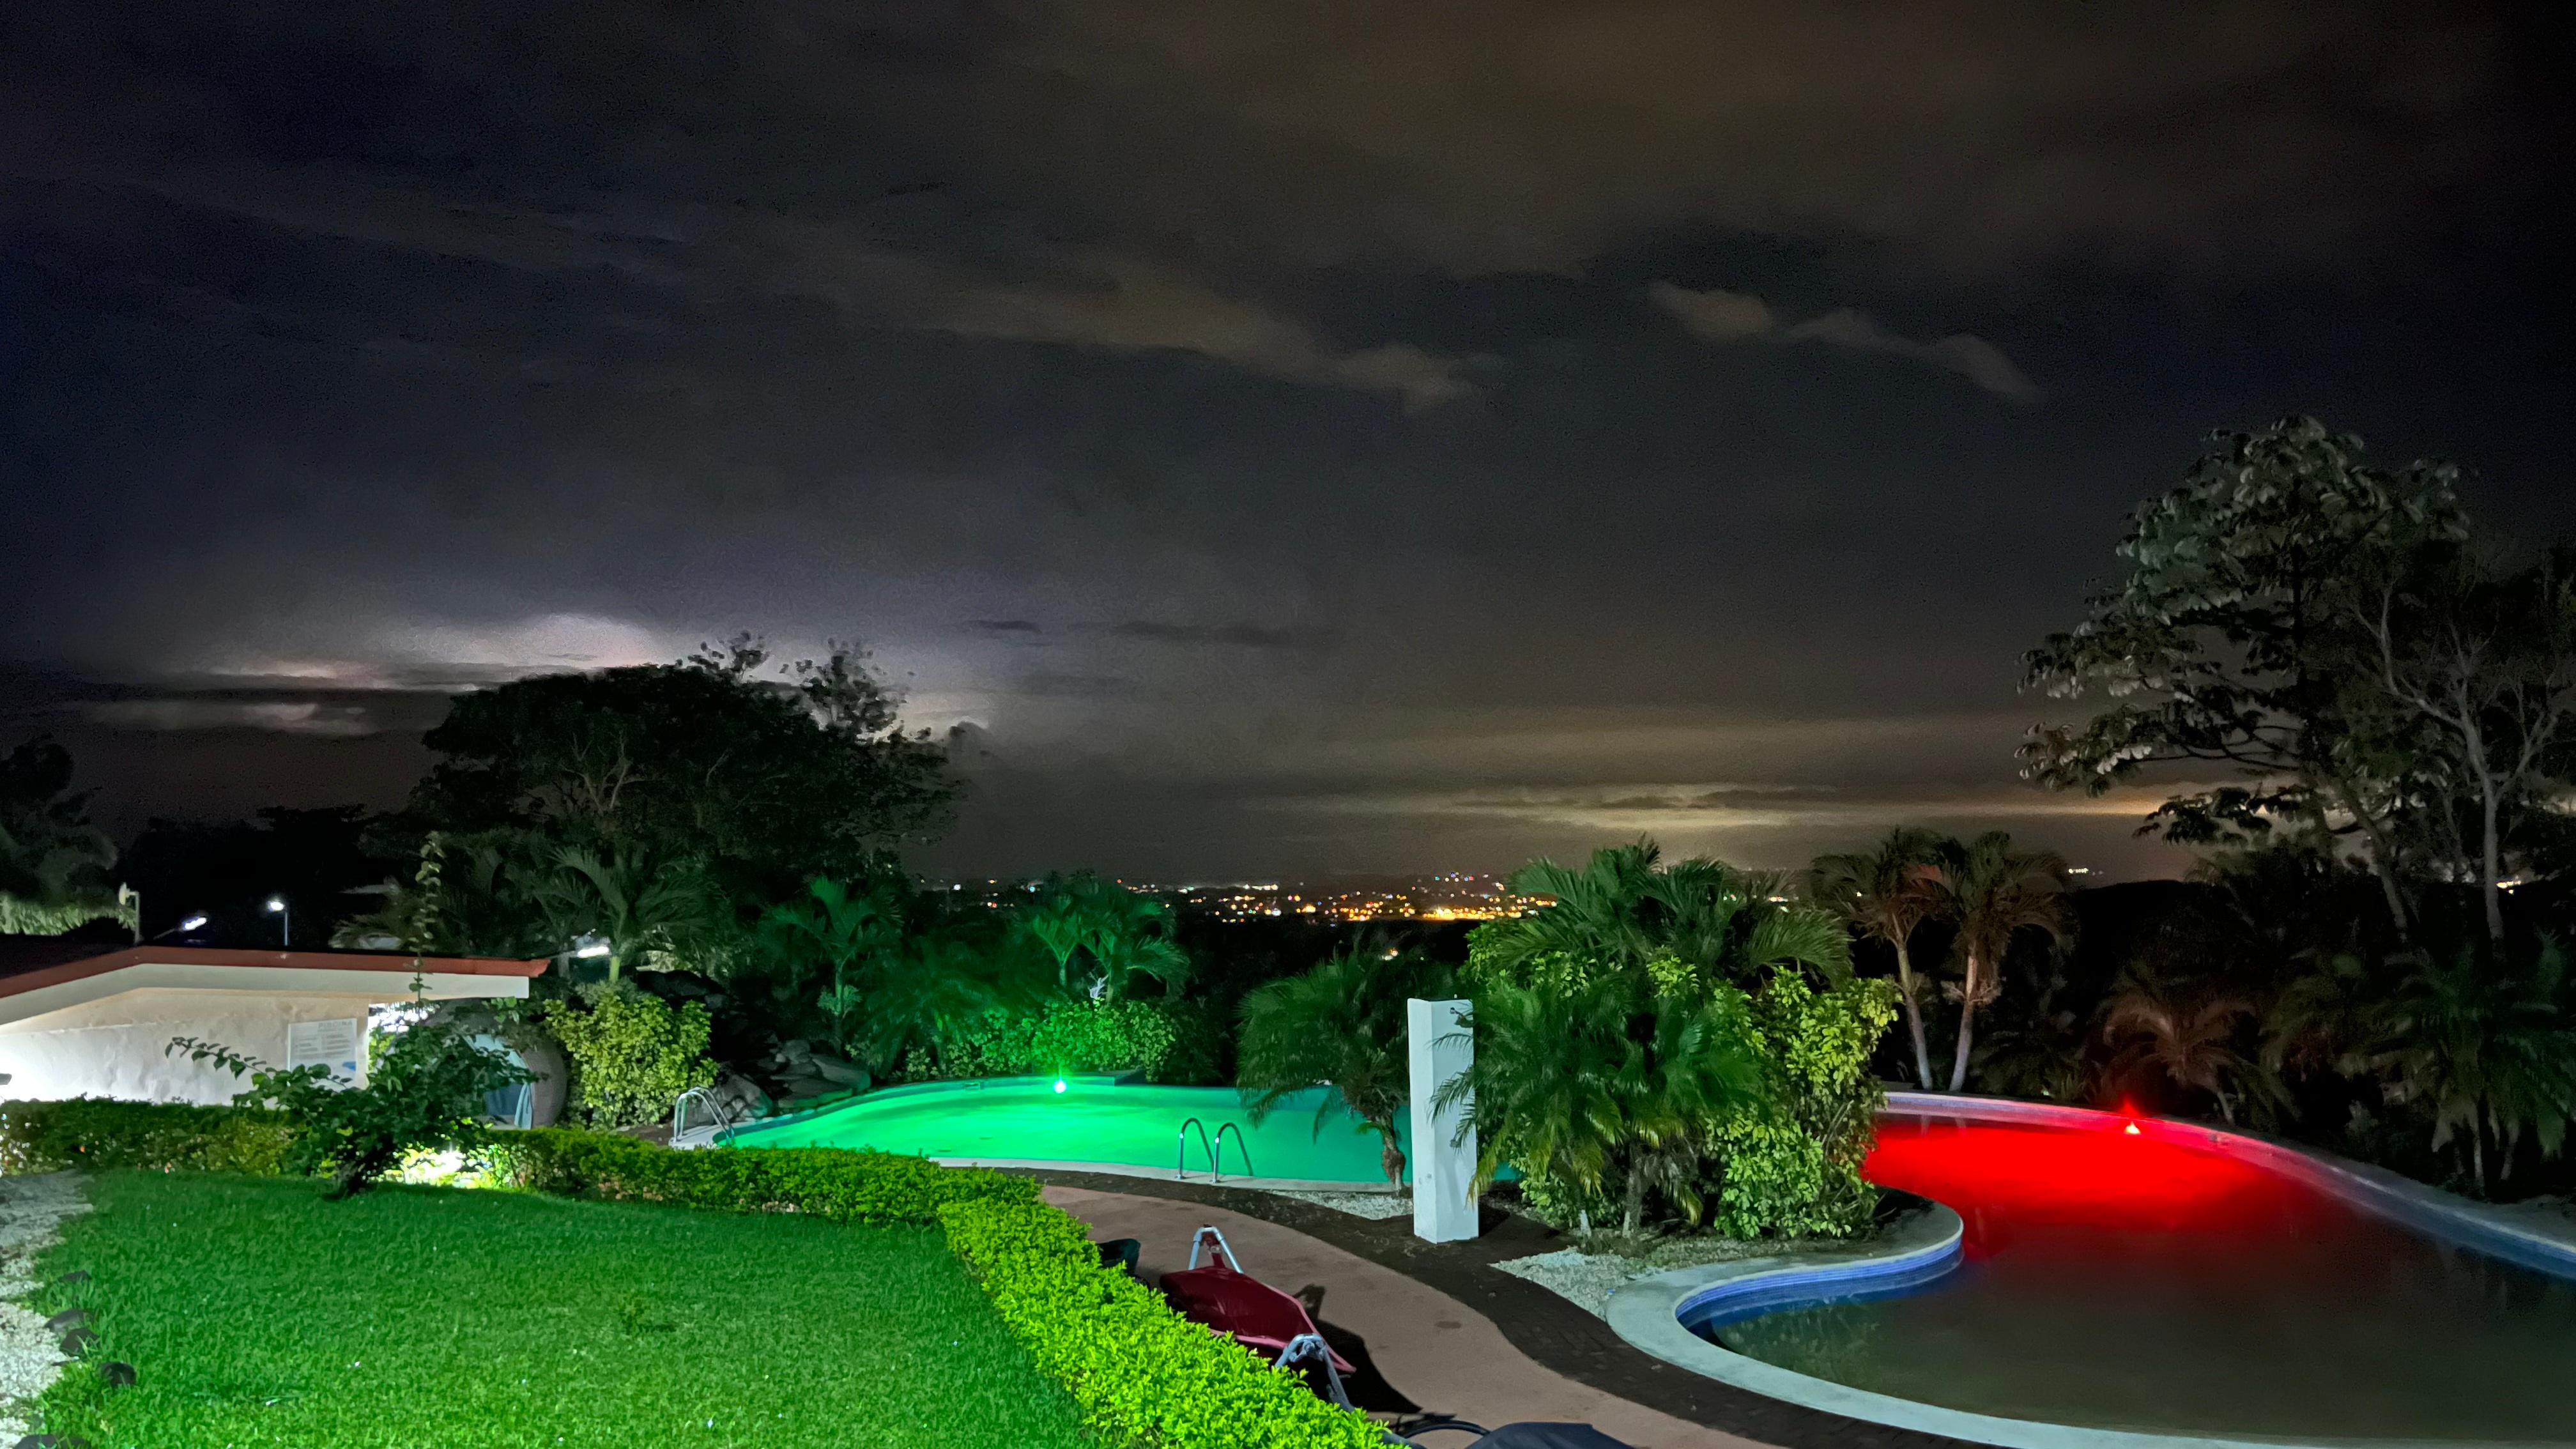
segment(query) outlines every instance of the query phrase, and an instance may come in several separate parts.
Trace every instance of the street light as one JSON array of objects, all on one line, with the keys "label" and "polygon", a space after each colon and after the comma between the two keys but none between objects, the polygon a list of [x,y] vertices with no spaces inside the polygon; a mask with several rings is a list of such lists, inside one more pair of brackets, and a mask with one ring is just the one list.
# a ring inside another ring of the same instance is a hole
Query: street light
[{"label": "street light", "polygon": [[281,918],[281,948],[291,948],[291,915],[286,899],[281,895],[271,895],[264,904],[267,912],[279,914]]},{"label": "street light", "polygon": [[209,918],[201,913],[185,918],[179,925],[177,930],[182,933],[196,931],[206,926]]}]

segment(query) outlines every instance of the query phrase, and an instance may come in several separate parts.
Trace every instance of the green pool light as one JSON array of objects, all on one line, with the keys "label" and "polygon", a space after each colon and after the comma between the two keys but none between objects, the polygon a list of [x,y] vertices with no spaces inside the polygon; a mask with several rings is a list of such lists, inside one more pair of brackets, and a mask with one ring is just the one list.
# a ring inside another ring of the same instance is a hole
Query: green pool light
[{"label": "green pool light", "polygon": [[1065,1079],[1058,1077],[1053,1084],[1053,1092],[1060,1094],[1065,1093],[1068,1089],[1068,1085]]}]

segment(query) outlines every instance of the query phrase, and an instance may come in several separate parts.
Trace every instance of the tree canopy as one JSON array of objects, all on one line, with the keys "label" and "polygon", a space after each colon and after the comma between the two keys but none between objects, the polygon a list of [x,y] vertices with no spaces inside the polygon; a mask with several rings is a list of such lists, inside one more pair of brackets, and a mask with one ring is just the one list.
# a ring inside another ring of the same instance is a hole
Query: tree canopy
[{"label": "tree canopy", "polygon": [[814,875],[842,878],[867,874],[899,843],[941,821],[956,792],[941,750],[923,733],[904,733],[896,723],[897,698],[865,666],[861,651],[838,645],[827,658],[773,667],[763,646],[742,637],[677,663],[538,677],[463,696],[424,742],[442,758],[414,792],[404,818],[417,831],[534,830],[564,843],[626,841],[658,857],[698,859],[723,889],[766,902],[786,897]]}]

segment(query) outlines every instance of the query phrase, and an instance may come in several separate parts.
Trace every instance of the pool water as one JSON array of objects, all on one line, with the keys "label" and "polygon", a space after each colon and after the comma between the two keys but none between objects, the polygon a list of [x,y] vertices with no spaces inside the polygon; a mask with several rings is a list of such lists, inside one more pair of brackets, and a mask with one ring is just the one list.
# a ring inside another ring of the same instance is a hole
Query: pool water
[{"label": "pool water", "polygon": [[[1384,1186],[1379,1136],[1338,1106],[1319,1133],[1314,1124],[1326,1090],[1318,1087],[1292,1097],[1256,1126],[1235,1089],[1114,1084],[1103,1078],[1075,1078],[1060,1093],[1051,1079],[1009,1078],[890,1089],[795,1117],[741,1129],[730,1140],[737,1147],[831,1146],[949,1159],[1111,1165],[1170,1172],[1184,1121],[1198,1117],[1211,1145],[1226,1123],[1242,1134],[1226,1133],[1223,1165],[1226,1178],[1254,1177]],[[1193,1175],[1205,1175],[1209,1163],[1197,1131],[1188,1134],[1188,1166]]]},{"label": "pool water", "polygon": [[2525,1269],[2376,1218],[2305,1184],[2229,1157],[2119,1130],[1889,1116],[1865,1171],[1874,1181],[1947,1203],[1965,1220],[1964,1263],[1913,1294],[1787,1310],[1696,1330],[1737,1353],[1866,1390],[1983,1414],[2098,1427],[2321,1439],[2576,1441],[2576,1282]]}]

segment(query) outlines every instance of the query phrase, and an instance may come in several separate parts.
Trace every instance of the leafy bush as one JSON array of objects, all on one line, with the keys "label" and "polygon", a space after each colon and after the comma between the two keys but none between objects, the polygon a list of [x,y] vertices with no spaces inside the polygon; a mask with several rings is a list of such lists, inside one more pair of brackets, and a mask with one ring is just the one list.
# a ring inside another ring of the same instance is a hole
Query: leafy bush
[{"label": "leafy bush", "polygon": [[1868,1067],[1870,1056],[1897,1014],[1896,986],[1883,979],[1854,980],[1820,992],[1795,973],[1781,972],[1752,998],[1752,1016],[1768,1086],[1765,1110],[1737,1116],[1721,1126],[1716,1136],[1724,1174],[1714,1226],[1727,1236],[1850,1236],[1868,1229],[1878,1195],[1859,1173],[1874,1140],[1874,1124],[1885,1090]]},{"label": "leafy bush", "polygon": [[283,1173],[297,1131],[283,1113],[256,1109],[80,1098],[65,1101],[0,1103],[0,1174],[43,1173],[71,1168],[234,1172],[253,1176]]},{"label": "leafy bush", "polygon": [[1104,1267],[1080,1223],[1060,1210],[1040,1203],[972,1202],[950,1205],[939,1214],[951,1247],[988,1294],[1004,1323],[1027,1347],[1041,1371],[1062,1383],[1083,1410],[1087,1427],[1106,1444],[1149,1444],[1161,1449],[1374,1449],[1385,1442],[1382,1431],[1366,1416],[1325,1403],[1292,1374],[1269,1368],[1256,1354],[1177,1315],[1157,1293],[1118,1269]]},{"label": "leafy bush", "polygon": [[487,1093],[528,1080],[527,1073],[503,1055],[476,1046],[464,1028],[452,1022],[420,1021],[386,1037],[373,1054],[364,1086],[342,1085],[320,1064],[277,1070],[216,1044],[179,1037],[164,1049],[252,1074],[249,1104],[275,1108],[295,1128],[283,1164],[289,1173],[330,1175],[333,1198],[351,1195],[397,1167],[412,1152],[474,1148],[484,1139],[483,1110]]},{"label": "leafy bush", "polygon": [[1180,1055],[1180,1031],[1173,1007],[1155,999],[1054,1000],[1032,1013],[990,1011],[939,1037],[936,1060],[915,1063],[929,1069],[915,1074],[954,1078],[1032,1075],[1138,1069],[1159,1080]]},{"label": "leafy bush", "polygon": [[1559,902],[1545,911],[1477,927],[1464,974],[1476,999],[1475,1111],[1488,1175],[1503,1161],[1522,1171],[1524,1201],[1549,1221],[1581,1230],[1600,1226],[1612,1209],[1624,1233],[1675,1219],[1733,1236],[1851,1234],[1868,1229],[1877,1194],[1860,1176],[1882,1094],[1867,1061],[1897,1010],[1893,986],[1852,978],[1843,928],[1830,914],[1786,900],[1772,881],[1700,859],[1663,867],[1651,843],[1600,852],[1580,872],[1540,862],[1514,877],[1516,888],[1544,890]]},{"label": "leafy bush", "polygon": [[556,1129],[509,1133],[490,1147],[498,1179],[518,1188],[556,1195],[650,1202],[731,1211],[796,1211],[839,1222],[931,1224],[944,1207],[960,1202],[1036,1203],[1039,1189],[1035,1181],[978,1169],[946,1169],[920,1158],[822,1148],[683,1151],[613,1134]]},{"label": "leafy bush", "polygon": [[683,1091],[714,1084],[718,1069],[706,1053],[713,1025],[706,1009],[695,1001],[674,1005],[639,991],[604,991],[585,1009],[570,1002],[557,1002],[545,1013],[544,1022],[562,1044],[573,1065],[571,1104],[592,1125],[610,1127],[637,1125],[666,1117]]}]

